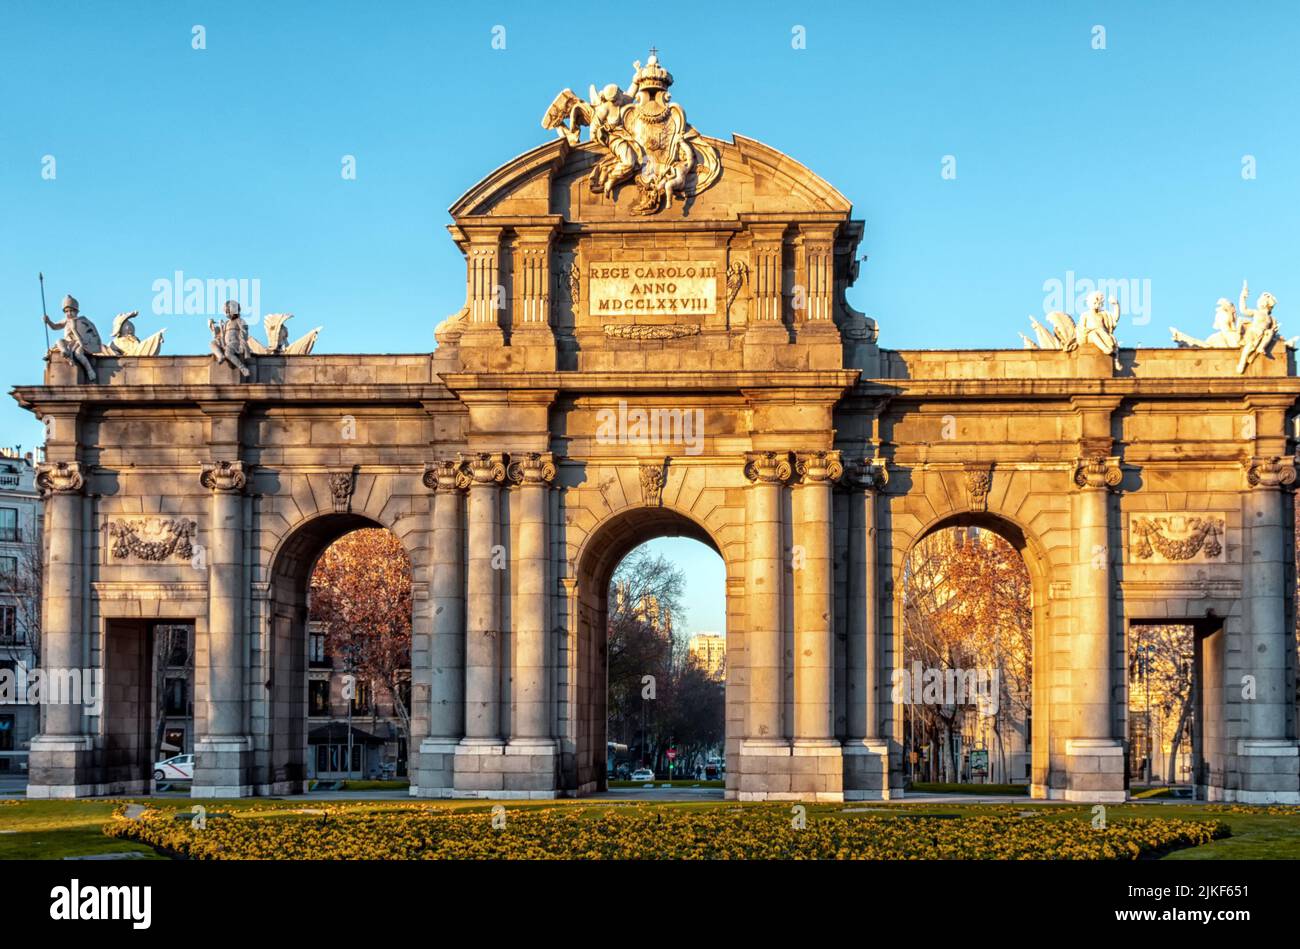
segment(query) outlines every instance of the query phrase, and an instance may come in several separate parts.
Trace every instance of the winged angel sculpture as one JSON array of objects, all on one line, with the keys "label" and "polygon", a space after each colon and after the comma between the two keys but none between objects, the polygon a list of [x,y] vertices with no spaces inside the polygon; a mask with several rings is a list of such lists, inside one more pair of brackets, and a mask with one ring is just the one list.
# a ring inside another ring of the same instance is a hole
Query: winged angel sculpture
[{"label": "winged angel sculpture", "polygon": [[288,331],[285,325],[293,315],[277,313],[265,315],[264,322],[268,341],[266,345],[251,337],[248,341],[250,350],[257,355],[310,355],[322,327],[317,327],[297,340],[290,342]]},{"label": "winged angel sculpture", "polygon": [[591,192],[612,198],[616,187],[633,180],[639,194],[631,209],[634,214],[649,215],[671,206],[675,195],[698,194],[714,184],[722,171],[719,151],[689,125],[681,105],[670,101],[673,78],[659,63],[653,51],[644,66],[635,61],[633,81],[626,91],[612,83],[599,90],[592,84],[586,102],[567,88],[556,97],[541,120],[544,128],[553,129],[573,147],[579,144],[582,125],[591,127],[591,141],[606,151],[589,176]]},{"label": "winged angel sculpture", "polygon": [[1109,301],[1110,309],[1103,308],[1104,295],[1100,292],[1092,292],[1087,299],[1087,309],[1080,317],[1078,323],[1067,313],[1058,310],[1047,314],[1046,319],[1052,327],[1050,331],[1030,315],[1037,341],[1032,341],[1022,333],[1020,334],[1026,348],[1072,352],[1090,344],[1102,353],[1111,357],[1116,371],[1121,368],[1119,357],[1119,343],[1115,336],[1120,317],[1118,305],[1114,297]]}]

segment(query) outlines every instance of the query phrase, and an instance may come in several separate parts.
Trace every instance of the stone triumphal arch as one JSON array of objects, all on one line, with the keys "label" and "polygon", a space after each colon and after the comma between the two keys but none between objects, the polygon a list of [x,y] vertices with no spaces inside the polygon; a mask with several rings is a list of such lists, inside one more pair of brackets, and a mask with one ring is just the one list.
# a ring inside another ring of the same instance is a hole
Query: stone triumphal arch
[{"label": "stone triumphal arch", "polygon": [[542,119],[558,136],[496,169],[452,205],[450,234],[468,262],[465,308],[438,325],[431,354],[311,355],[313,336],[289,345],[279,314],[267,344],[251,339],[234,304],[215,328],[211,353],[168,356],[116,325],[113,344],[96,351],[74,301],[42,385],[16,387],[15,398],[47,422],[44,666],[101,670],[106,683],[103,705],[49,704],[31,750],[30,795],[67,796],[149,790],[147,635],[160,620],[195,624],[196,796],[288,793],[304,781],[304,598],[311,565],[330,541],[359,526],[384,526],[402,540],[414,569],[411,775],[418,796],[548,797],[604,788],[605,596],[611,569],[632,546],[665,533],[695,537],[720,553],[727,573],[727,797],[744,800],[886,798],[902,794],[901,711],[890,686],[901,661],[901,571],[910,548],[928,532],[958,523],[991,526],[1016,543],[1034,579],[1033,794],[1071,800],[1120,800],[1126,795],[1126,641],[1132,624],[1157,620],[1196,626],[1201,733],[1196,782],[1214,800],[1300,801],[1296,736],[1290,422],[1300,390],[1265,296],[1210,339],[1163,350],[1118,348],[1115,312],[1090,299],[1077,319],[1055,312],[1027,350],[883,350],[875,323],[848,304],[863,227],[845,196],[792,158],[747,137],[705,138],[665,94],[673,78],[652,58],[625,91],[611,84],[583,99],[565,89]]}]

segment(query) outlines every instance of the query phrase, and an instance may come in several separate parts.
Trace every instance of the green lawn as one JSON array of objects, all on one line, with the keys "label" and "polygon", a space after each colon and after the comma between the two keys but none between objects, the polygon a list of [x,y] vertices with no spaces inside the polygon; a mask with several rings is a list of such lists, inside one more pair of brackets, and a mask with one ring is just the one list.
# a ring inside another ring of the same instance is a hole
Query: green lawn
[{"label": "green lawn", "polygon": [[[134,850],[155,859],[157,854],[144,846],[103,836],[102,829],[121,800],[94,799],[69,801],[0,801],[0,859],[48,859]],[[1231,828],[1231,837],[1164,855],[1162,859],[1183,860],[1226,859],[1300,859],[1300,808],[1251,808],[1226,805],[1150,804],[1107,805],[1107,820],[1119,820],[1136,817],[1223,821]],[[904,801],[806,805],[808,820],[823,818],[851,820],[859,816],[908,820],[921,816],[1020,816],[1038,821],[1089,820],[1092,810],[1087,806],[1045,804],[1040,802],[1007,804],[909,803]],[[207,811],[259,815],[283,814],[287,811],[310,812],[325,802],[248,798],[201,801]],[[665,809],[732,809],[759,805],[739,805],[733,802],[701,801],[697,802],[660,802],[631,805],[611,802],[604,807],[648,807]],[[139,802],[188,814],[194,801],[140,797]],[[422,802],[447,809],[490,810],[495,801]],[[390,800],[347,802],[373,812],[409,806],[409,802]],[[524,802],[505,802],[508,808],[565,806],[566,801]],[[595,815],[604,810],[589,799],[579,802]]]}]

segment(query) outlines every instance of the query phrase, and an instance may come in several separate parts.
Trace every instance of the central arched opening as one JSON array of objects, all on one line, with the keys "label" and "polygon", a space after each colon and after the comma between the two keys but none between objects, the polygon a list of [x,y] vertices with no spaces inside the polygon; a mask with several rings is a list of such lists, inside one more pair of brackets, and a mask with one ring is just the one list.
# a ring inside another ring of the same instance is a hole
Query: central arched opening
[{"label": "central arched opening", "polygon": [[603,524],[589,539],[579,559],[577,593],[577,773],[566,777],[578,792],[659,788],[671,781],[675,791],[721,794],[726,764],[726,569],[714,539],[692,519],[660,507],[628,511]]},{"label": "central arched opening", "polygon": [[406,778],[411,712],[410,640],[412,615],[412,564],[399,538],[376,522],[360,515],[340,512],[313,519],[292,534],[275,557],[268,614],[269,784],[298,791],[311,782],[374,781],[403,782]]},{"label": "central arched opening", "polygon": [[1045,685],[1039,632],[1045,628],[1043,580],[1038,560],[1018,526],[992,515],[967,513],[935,524],[915,542],[904,560],[902,582],[902,664],[891,683],[894,701],[901,709],[905,775],[910,787],[923,789],[954,785],[989,785],[1046,787],[1048,760],[1045,704],[1040,699]]}]

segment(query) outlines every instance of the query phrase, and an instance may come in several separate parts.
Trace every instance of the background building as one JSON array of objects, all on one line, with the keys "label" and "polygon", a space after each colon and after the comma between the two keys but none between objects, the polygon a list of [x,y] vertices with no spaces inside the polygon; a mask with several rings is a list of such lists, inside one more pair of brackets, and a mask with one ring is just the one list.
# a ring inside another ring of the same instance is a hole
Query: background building
[{"label": "background building", "polygon": [[722,634],[714,632],[701,632],[691,636],[688,643],[688,656],[703,668],[711,679],[722,682],[725,678],[726,664],[726,641]]},{"label": "background building", "polygon": [[[42,505],[35,483],[35,466],[41,459],[18,448],[0,448],[0,669],[13,672],[16,680],[25,678],[22,671],[39,665]],[[39,731],[39,706],[7,703],[0,706],[0,775],[26,772],[31,738]]]},{"label": "background building", "polygon": [[348,672],[345,658],[329,654],[324,623],[309,622],[308,682],[308,736],[307,777],[331,780],[348,778],[361,779],[401,778],[407,775],[407,747],[392,700],[384,688],[358,677],[353,685],[351,701],[344,695]]}]

